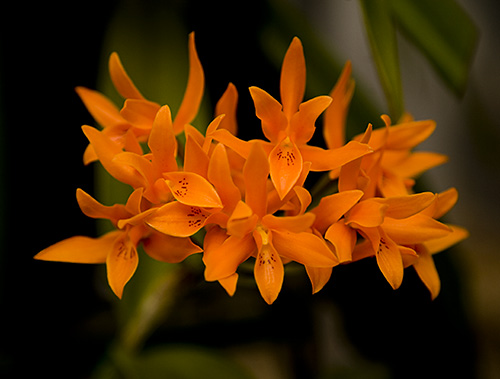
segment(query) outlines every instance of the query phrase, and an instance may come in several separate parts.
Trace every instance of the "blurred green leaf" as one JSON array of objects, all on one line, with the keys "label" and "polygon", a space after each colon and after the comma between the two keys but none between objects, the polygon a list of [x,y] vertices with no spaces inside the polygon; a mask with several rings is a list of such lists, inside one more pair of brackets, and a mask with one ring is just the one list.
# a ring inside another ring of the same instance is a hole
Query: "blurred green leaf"
[{"label": "blurred green leaf", "polygon": [[395,26],[392,17],[390,4],[388,0],[360,0],[363,13],[366,31],[371,48],[373,57],[388,104],[390,116],[396,120],[402,115],[404,108],[403,94],[399,64],[396,34]]},{"label": "blurred green leaf", "polygon": [[145,341],[163,320],[174,305],[178,297],[182,292],[182,282],[185,278],[187,273],[184,266],[179,264],[170,264],[154,260],[140,250],[140,263],[137,270],[125,289],[123,298],[117,303],[119,332],[118,343],[126,350],[131,352],[140,350]]},{"label": "blurred green leaf", "polygon": [[408,37],[427,57],[446,84],[458,95],[462,95],[465,89],[471,60],[475,52],[478,35],[477,28],[467,13],[453,0],[390,0],[390,4],[395,21],[401,29]]},{"label": "blurred green leaf", "polygon": [[117,355],[115,363],[126,379],[141,379],[145,378],[152,379],[168,378],[173,379],[197,379],[201,378],[208,379],[248,379],[252,378],[249,372],[227,356],[222,353],[212,349],[185,345],[175,345],[153,348],[137,356]]}]

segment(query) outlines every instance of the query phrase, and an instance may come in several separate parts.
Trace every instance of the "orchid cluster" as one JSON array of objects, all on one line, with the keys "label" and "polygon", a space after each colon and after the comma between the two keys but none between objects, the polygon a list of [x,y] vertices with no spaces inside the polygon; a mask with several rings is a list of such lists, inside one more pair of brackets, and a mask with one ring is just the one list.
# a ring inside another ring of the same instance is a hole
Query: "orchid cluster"
[{"label": "orchid cluster", "polygon": [[[346,63],[338,81],[328,96],[320,96],[304,101],[306,69],[302,45],[298,38],[293,39],[283,60],[280,82],[280,101],[258,86],[249,89],[265,139],[243,140],[239,138],[236,113],[239,93],[231,83],[216,105],[213,119],[205,129],[198,129],[191,125],[198,113],[204,90],[204,72],[196,51],[194,37],[192,32],[189,37],[189,78],[181,106],[173,118],[169,107],[146,99],[129,78],[116,53],[111,54],[109,62],[110,77],[124,101],[121,109],[99,92],[81,87],[76,89],[83,102],[101,128],[85,125],[81,128],[90,143],[84,154],[84,164],[99,161],[111,176],[132,188],[126,204],[104,205],[79,188],[75,195],[83,213],[92,218],[110,220],[115,228],[98,238],[75,236],[52,245],[36,255],[35,259],[81,263],[106,263],[109,286],[118,298],[122,298],[124,287],[134,274],[139,262],[139,245],[151,257],[162,262],[179,263],[192,254],[202,254],[205,280],[219,282],[229,295],[235,294],[238,278],[238,268],[243,262],[253,259],[255,281],[262,297],[269,305],[278,298],[284,279],[284,265],[294,262],[304,266],[315,294],[327,283],[335,266],[374,256],[382,274],[395,290],[402,284],[404,269],[412,265],[434,299],[440,292],[440,280],[431,256],[467,237],[466,229],[438,221],[457,201],[457,191],[453,188],[441,193],[414,192],[415,178],[423,172],[446,161],[446,157],[440,154],[412,150],[434,131],[434,121],[415,121],[406,114],[393,126],[388,116],[381,116],[386,126],[374,130],[370,123],[365,133],[345,142],[345,122],[354,89],[350,62]],[[336,190],[315,200],[304,184],[310,172],[322,172]],[[320,114],[325,148],[309,145]]]}]

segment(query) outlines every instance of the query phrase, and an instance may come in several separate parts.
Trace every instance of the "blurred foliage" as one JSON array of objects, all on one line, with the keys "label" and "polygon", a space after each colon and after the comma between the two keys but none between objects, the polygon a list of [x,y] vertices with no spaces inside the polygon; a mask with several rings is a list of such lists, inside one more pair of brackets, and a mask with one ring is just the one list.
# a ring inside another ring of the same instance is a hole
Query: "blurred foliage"
[{"label": "blurred foliage", "polygon": [[396,30],[401,30],[427,58],[433,66],[443,82],[459,96],[464,94],[469,74],[469,67],[476,49],[478,37],[478,31],[472,20],[454,0],[437,1],[427,0],[422,1],[406,0],[360,0],[363,11],[366,30],[372,53],[379,74],[379,78],[385,93],[391,117],[395,120],[399,118],[404,110],[404,103],[399,64]]},{"label": "blurred foliage", "polygon": [[438,2],[430,0],[415,1],[411,0],[390,0],[391,14],[395,23],[415,45],[429,60],[445,84],[459,96],[464,95],[469,75],[469,69],[477,46],[479,34],[476,26],[469,16],[455,0],[443,0]]},{"label": "blurred foliage", "polygon": [[372,51],[372,55],[376,66],[378,70],[379,78],[385,93],[389,110],[389,114],[395,121],[404,113],[404,104],[396,36],[396,29],[391,16],[391,10],[389,0],[379,0],[375,1],[365,0],[360,0],[363,12],[366,31]]},{"label": "blurred foliage", "polygon": [[201,377],[209,379],[232,379],[236,378],[245,379],[251,379],[249,372],[235,363],[228,361],[227,357],[210,349],[198,347],[193,345],[179,345],[173,344],[146,350],[142,355],[131,355],[119,350],[114,353],[113,361],[101,366],[96,372],[94,379],[117,379],[121,378],[134,379],[146,378],[151,379],[169,378],[182,379],[197,379]]}]

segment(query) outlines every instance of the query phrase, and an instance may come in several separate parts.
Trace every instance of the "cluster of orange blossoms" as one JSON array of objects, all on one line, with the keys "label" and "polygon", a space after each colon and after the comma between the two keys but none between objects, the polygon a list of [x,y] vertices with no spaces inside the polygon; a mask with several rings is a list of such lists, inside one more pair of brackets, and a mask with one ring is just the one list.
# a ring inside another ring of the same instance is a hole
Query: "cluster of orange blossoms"
[{"label": "cluster of orange blossoms", "polygon": [[[281,103],[261,88],[251,87],[250,92],[266,140],[243,141],[237,137],[236,109],[238,93],[231,83],[215,107],[215,117],[204,134],[190,124],[197,115],[204,89],[204,73],[195,49],[194,34],[189,37],[189,79],[181,106],[173,119],[169,107],[145,99],[129,78],[116,53],[111,54],[109,65],[111,78],[117,90],[126,99],[120,110],[100,92],[80,87],[76,90],[89,111],[102,129],[86,126],[81,127],[90,144],[83,155],[85,164],[98,160],[114,178],[133,188],[126,204],[103,205],[81,189],[77,189],[77,201],[83,213],[90,217],[110,220],[116,229],[98,238],[75,236],[55,244],[37,254],[35,259],[82,263],[106,263],[109,286],[120,299],[124,288],[139,264],[138,244],[151,258],[175,264],[196,253],[203,253],[206,281],[218,281],[231,296],[236,290],[239,265],[251,258],[255,258],[254,277],[263,299],[270,304],[276,300],[284,279],[284,265],[293,261],[304,266],[312,284],[313,293],[318,291],[329,281],[334,266],[374,256],[381,272],[395,290],[401,285],[405,268],[412,265],[434,299],[439,292],[441,283],[431,256],[467,237],[467,230],[438,221],[457,201],[457,191],[453,188],[438,194],[429,192],[417,193],[412,190],[415,176],[447,160],[443,155],[411,150],[434,131],[434,121],[414,121],[406,115],[396,126],[384,115],[385,127],[375,130],[369,125],[364,134],[346,143],[344,135],[346,114],[354,89],[350,64],[346,65],[330,96],[319,96],[303,102],[306,79],[305,61],[301,41],[294,37],[283,61],[280,83]],[[303,184],[310,171],[323,172],[338,184],[338,192],[322,197],[311,210],[312,196]],[[315,131],[316,120],[323,113],[323,135],[327,148],[307,145]],[[205,232],[202,247],[192,241],[192,237],[203,228]],[[185,144],[181,147],[176,136],[185,134]]]}]

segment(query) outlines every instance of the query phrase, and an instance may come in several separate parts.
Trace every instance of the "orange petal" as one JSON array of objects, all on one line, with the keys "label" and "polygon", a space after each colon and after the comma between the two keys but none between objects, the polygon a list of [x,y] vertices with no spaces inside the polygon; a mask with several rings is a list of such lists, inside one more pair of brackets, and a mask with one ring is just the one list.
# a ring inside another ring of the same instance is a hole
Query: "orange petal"
[{"label": "orange petal", "polygon": [[142,147],[139,141],[139,138],[144,137],[144,135],[139,136],[135,134],[134,129],[131,128],[127,130],[123,136],[123,149],[126,151],[132,152],[139,155],[143,155],[143,152]]},{"label": "orange petal", "polygon": [[444,215],[450,210],[451,210],[456,203],[458,199],[458,193],[455,187],[444,191],[438,194],[435,203],[424,211],[424,213],[436,219],[440,218]]},{"label": "orange petal", "polygon": [[343,220],[340,220],[330,226],[327,230],[325,234],[325,239],[331,242],[335,247],[335,251],[338,259],[340,263],[352,261],[352,254],[354,247],[356,243],[356,232],[351,228],[345,224]]},{"label": "orange petal", "polygon": [[177,142],[172,127],[171,113],[169,107],[165,105],[156,114],[148,141],[148,145],[152,154],[152,161],[156,168],[161,172],[177,171],[177,163],[175,158],[177,149]]},{"label": "orange petal", "polygon": [[241,201],[239,201],[227,222],[227,228],[228,234],[237,236],[241,238],[253,231],[257,224],[258,216],[254,214],[252,210],[248,205]]},{"label": "orange petal", "polygon": [[138,255],[136,245],[129,237],[128,233],[123,233],[120,237],[115,240],[113,247],[107,257],[106,263],[108,282],[111,288],[117,297],[121,298],[123,293],[123,289],[126,284],[131,278],[135,272],[138,264]]},{"label": "orange petal", "polygon": [[316,214],[316,219],[314,224],[315,228],[319,230],[322,235],[329,226],[336,222],[350,209],[360,200],[363,195],[363,192],[358,190],[352,190],[350,191],[345,191],[326,196],[323,197],[317,207],[312,210],[312,213]]},{"label": "orange petal", "polygon": [[315,146],[309,146],[307,145],[301,146],[301,151],[303,160],[312,162],[311,171],[329,171],[339,167],[347,163],[372,152],[372,149],[367,145],[354,141],[350,141],[349,143],[339,148],[326,150]]},{"label": "orange petal", "polygon": [[92,218],[101,219],[109,219],[112,223],[116,224],[119,219],[127,218],[131,216],[131,215],[122,204],[116,204],[112,206],[107,206],[103,205],[96,200],[84,191],[78,188],[76,192],[77,201],[83,213],[87,216]]},{"label": "orange petal", "polygon": [[183,238],[171,236],[161,233],[153,232],[148,238],[143,241],[143,246],[146,253],[153,258],[160,261],[170,263],[177,263],[182,261],[187,257],[193,254],[202,252],[201,248],[192,242],[190,238]]},{"label": "orange petal", "polygon": [[106,171],[119,181],[130,185],[135,188],[139,187],[143,185],[143,178],[139,175],[135,169],[129,166],[117,163],[113,159],[117,154],[122,153],[122,149],[108,137],[101,132],[94,128],[86,125],[83,125],[82,129],[92,146],[96,154]]},{"label": "orange petal", "polygon": [[206,152],[202,148],[189,133],[186,137],[186,140],[184,154],[184,165],[183,169],[187,172],[192,172],[197,174],[203,177],[206,177],[209,163],[209,158]]},{"label": "orange petal", "polygon": [[146,223],[158,231],[165,234],[178,237],[187,237],[191,236],[201,229],[205,224],[210,213],[199,207],[186,205],[176,201],[168,203],[159,208],[155,213],[146,220]]},{"label": "orange petal", "polygon": [[227,155],[227,150],[223,144],[217,144],[212,153],[208,168],[208,178],[216,189],[222,201],[225,211],[231,213],[236,205],[241,199],[241,194],[239,188],[234,183],[231,174],[231,169]]},{"label": "orange petal", "polygon": [[430,152],[419,152],[412,152],[407,158],[395,165],[388,167],[392,173],[401,177],[408,177],[413,178],[418,176],[424,172],[432,168],[444,163],[449,159],[446,155]]},{"label": "orange petal", "polygon": [[151,214],[155,213],[158,208],[151,208],[144,211],[129,218],[119,220],[117,224],[118,228],[123,229],[128,225],[133,226],[144,226],[144,220],[150,216]]},{"label": "orange petal", "polygon": [[350,102],[353,96],[355,84],[351,77],[352,68],[350,61],[347,61],[337,82],[330,94],[332,101],[331,105],[327,109],[324,114],[323,121],[323,134],[327,147],[330,149],[341,147],[345,144],[345,123]]},{"label": "orange petal", "polygon": [[451,210],[456,203],[458,199],[458,192],[455,187],[450,189],[443,191],[438,194],[437,204],[437,208],[433,214],[433,218],[439,219],[440,218],[449,211]]},{"label": "orange petal", "polygon": [[250,87],[250,91],[256,110],[256,116],[261,120],[263,133],[270,142],[278,142],[284,135],[287,125],[287,121],[286,117],[282,111],[282,107],[280,103],[265,91],[257,87]]},{"label": "orange petal", "polygon": [[144,191],[143,188],[139,188],[135,190],[129,195],[129,196],[125,205],[125,209],[132,215],[138,214],[142,212],[142,207],[143,195]]},{"label": "orange petal", "polygon": [[[330,172],[330,176],[333,180],[338,171],[339,182],[338,183],[339,191],[344,191],[358,189],[364,189],[364,185],[359,182],[363,179],[364,173],[360,169],[362,164],[364,155],[341,166],[339,171],[338,169]],[[361,143],[367,143],[370,139],[372,131],[372,126],[373,125],[369,124],[362,138]],[[366,182],[363,184],[367,184]]]},{"label": "orange petal", "polygon": [[111,102],[108,98],[99,92],[94,90],[88,89],[84,87],[76,87],[76,91],[89,112],[99,125],[105,128],[113,125],[122,124],[125,122],[118,109],[115,104]]},{"label": "orange petal", "polygon": [[388,149],[410,149],[416,146],[428,138],[432,133],[435,130],[436,124],[433,120],[424,120],[420,121],[414,121],[407,123],[396,125],[390,127],[385,147]]},{"label": "orange petal", "polygon": [[123,233],[120,231],[112,231],[98,238],[93,238],[81,236],[72,237],[61,241],[39,252],[34,258],[39,260],[78,263],[86,263],[90,264],[105,263],[107,255],[111,252],[115,240]]},{"label": "orange petal", "polygon": [[193,31],[189,36],[189,65],[190,63],[188,81],[185,93],[180,107],[175,117],[173,125],[173,130],[176,135],[182,132],[185,124],[190,123],[197,115],[203,94],[204,88],[204,72],[196,50],[194,35]]},{"label": "orange petal", "polygon": [[303,187],[299,186],[295,186],[292,191],[296,194],[288,202],[282,209],[286,211],[286,216],[294,216],[304,214],[311,203],[312,197],[308,190]]},{"label": "orange petal", "polygon": [[174,197],[180,202],[186,205],[190,205],[198,207],[215,208],[222,208],[223,206],[219,196],[213,186],[203,177],[197,174],[189,172],[181,172],[171,172],[164,175],[167,180],[167,183]]},{"label": "orange petal", "polygon": [[451,228],[439,222],[428,216],[420,214],[415,214],[417,215],[402,219],[395,219],[388,217],[386,217],[382,226],[390,237],[399,244],[404,245],[411,245],[428,241],[433,239],[445,237],[451,233]]},{"label": "orange petal", "polygon": [[306,81],[306,68],[302,45],[300,39],[296,37],[294,37],[285,55],[281,69],[280,88],[280,94],[283,107],[283,111],[289,121],[297,111],[304,96]]},{"label": "orange petal", "polygon": [[225,239],[223,243],[216,243],[212,246],[205,240],[204,250],[206,254],[204,254],[203,260],[206,266],[205,273],[205,279],[208,281],[220,280],[234,274],[240,264],[248,259],[256,249],[255,241],[252,235],[249,234],[242,238],[231,236]]},{"label": "orange petal", "polygon": [[312,293],[314,294],[321,290],[326,284],[329,280],[332,272],[332,268],[322,268],[310,267],[306,266],[306,271],[311,282],[312,286]]},{"label": "orange petal", "polygon": [[119,113],[123,116],[122,117],[135,127],[141,129],[150,130],[154,121],[156,114],[160,108],[159,104],[143,99],[127,99],[124,104],[124,106]]},{"label": "orange petal", "polygon": [[204,139],[204,141],[202,145],[203,151],[208,155],[210,154],[214,144],[213,143],[213,136],[212,138],[213,133],[217,130],[220,124],[223,120],[225,117],[224,113],[223,115],[220,115],[213,119],[207,127],[206,131],[206,135]]},{"label": "orange petal", "polygon": [[[202,132],[193,126],[187,123],[184,127],[184,131],[185,135],[191,137],[199,146],[203,146],[205,139],[205,137]],[[207,126],[207,130],[208,132],[208,128]]]},{"label": "orange petal", "polygon": [[208,226],[209,225],[214,226],[212,225],[217,225],[223,228],[227,228],[227,224],[229,217],[229,215],[224,212],[216,210],[215,212],[210,214],[206,221],[206,225]]},{"label": "orange petal", "polygon": [[312,225],[315,219],[315,215],[311,213],[300,214],[302,215],[292,216],[280,216],[280,217],[268,214],[262,217],[262,223],[266,228],[271,229],[276,229],[285,230],[290,232],[297,233],[308,231]]},{"label": "orange petal", "polygon": [[415,263],[418,258],[418,254],[416,253],[414,249],[406,246],[398,245],[399,250],[403,260],[403,264],[404,268],[405,268],[409,267]]},{"label": "orange petal", "polygon": [[315,127],[315,123],[320,114],[330,105],[332,99],[328,96],[319,96],[301,104],[300,104],[298,112],[293,115],[290,124],[289,135],[292,140],[298,145],[306,144],[312,137],[316,128]]},{"label": "orange petal", "polygon": [[330,172],[330,178],[334,179],[337,174],[338,176],[338,188],[339,192],[343,192],[351,190],[364,189],[360,187],[359,179],[362,174],[360,170],[362,161],[362,158],[357,158],[341,166],[340,169],[336,169]]},{"label": "orange petal", "polygon": [[250,153],[252,142],[242,140],[236,137],[227,130],[225,129],[219,129],[211,133],[211,137],[215,140],[223,144],[227,147],[231,149],[235,152],[242,157],[246,159]]},{"label": "orange petal", "polygon": [[222,244],[228,237],[226,230],[217,226],[207,228],[205,236],[203,240],[204,251],[204,255],[209,255],[211,251]]},{"label": "orange petal", "polygon": [[123,152],[116,154],[111,163],[116,163],[124,167],[129,167],[133,169],[135,173],[136,180],[141,179],[140,185],[136,187],[145,187],[152,186],[158,178],[155,174],[153,167],[150,161],[144,157],[144,156],[129,152]]},{"label": "orange petal", "polygon": [[442,251],[448,248],[465,239],[469,237],[469,232],[465,229],[459,226],[447,224],[448,227],[451,228],[452,232],[445,236],[440,238],[432,239],[423,243],[427,250],[430,254],[434,254]]},{"label": "orange petal", "polygon": [[[376,250],[374,250],[372,242],[369,240],[364,240],[361,242],[356,244],[352,252],[352,261],[357,261],[366,258],[375,256]],[[378,248],[378,243],[377,246]]]},{"label": "orange petal", "polygon": [[[307,199],[311,196],[306,189],[300,190],[298,191],[302,192],[299,195],[296,189],[301,188],[304,184],[307,177],[310,171],[311,162],[303,162],[303,167],[302,171],[293,188],[293,191],[289,191],[287,195],[285,195],[283,199],[280,198],[278,193],[272,184],[273,189],[269,192],[268,197],[268,213],[272,214],[281,209],[285,210],[287,203],[291,201],[294,202],[298,201],[302,202],[302,206],[309,206],[311,202]],[[298,197],[300,197],[300,200],[293,200]]]},{"label": "orange petal", "polygon": [[410,193],[409,189],[413,186],[408,184],[408,179],[406,178],[397,176],[386,170],[380,177],[378,183],[378,188],[381,192],[382,196],[387,198],[392,197],[406,195]]},{"label": "orange petal", "polygon": [[253,143],[251,150],[243,169],[243,173],[245,186],[245,203],[250,206],[254,213],[261,217],[267,213],[267,186],[269,170],[269,166],[268,159],[262,147],[259,143]]},{"label": "orange petal", "polygon": [[346,218],[346,224],[354,223],[363,227],[375,227],[381,225],[384,220],[384,216],[387,209],[388,205],[382,203],[373,197],[369,199],[365,200],[358,203],[350,210]]},{"label": "orange petal", "polygon": [[219,279],[219,282],[224,289],[225,289],[229,296],[233,296],[236,290],[236,288],[238,277],[238,275],[239,274],[235,273],[225,278]]},{"label": "orange petal", "polygon": [[382,273],[393,289],[399,288],[403,279],[404,270],[402,258],[397,245],[392,240],[382,233],[378,250],[376,253],[376,257],[377,263]]},{"label": "orange petal", "polygon": [[[378,249],[380,244],[381,232],[382,232],[380,227],[369,227],[371,228],[363,227],[359,227],[354,224],[350,226],[354,229],[365,239],[371,244],[371,248],[373,252],[371,255],[375,255],[375,253]],[[355,247],[353,251],[353,259],[357,249],[358,243]]]},{"label": "orange petal", "polygon": [[316,267],[332,267],[338,264],[336,257],[323,239],[309,232],[295,233],[283,230],[273,230],[273,245],[280,255],[307,266]]},{"label": "orange petal", "polygon": [[435,199],[435,195],[430,192],[423,192],[421,193],[403,196],[399,196],[380,199],[377,200],[388,206],[385,212],[385,216],[400,219],[412,216],[428,207]]},{"label": "orange petal", "polygon": [[[397,125],[390,126],[390,120],[384,120],[387,127],[380,128],[373,131],[370,143],[374,150],[380,149],[383,145],[386,149],[403,150],[409,150],[427,139],[434,130],[436,126],[435,122],[431,120],[415,121]],[[359,140],[361,136],[356,136],[353,140]]]},{"label": "orange petal", "polygon": [[85,150],[84,153],[83,157],[83,161],[84,165],[87,165],[93,162],[98,160],[98,158],[92,146],[92,145],[89,144]]},{"label": "orange petal", "polygon": [[[375,197],[377,193],[377,189],[383,175],[383,168],[381,162],[384,155],[385,150],[384,150],[365,157],[367,158],[363,160],[361,166],[364,169],[359,173],[367,175],[363,179],[366,181],[361,185],[363,185],[362,189],[364,192],[363,200],[369,198]],[[358,176],[358,185],[361,184]]]},{"label": "orange petal", "polygon": [[431,298],[435,299],[440,292],[441,284],[439,276],[435,266],[434,261],[431,255],[422,245],[417,245],[418,259],[413,265],[419,277],[431,293]]},{"label": "orange petal", "polygon": [[264,243],[260,237],[255,238],[258,249],[258,253],[255,261],[254,270],[254,275],[257,286],[263,298],[268,304],[272,304],[276,299],[281,289],[284,277],[284,269],[283,264],[279,255],[272,243],[272,234],[269,235],[268,243]]},{"label": "orange petal", "polygon": [[270,174],[273,183],[281,199],[283,199],[294,186],[301,174],[303,165],[302,156],[300,151],[295,144],[287,137],[277,145],[271,152],[269,156]]},{"label": "orange petal", "polygon": [[126,72],[121,62],[117,53],[113,52],[110,56],[109,61],[109,66],[110,76],[113,83],[118,92],[125,98],[132,99],[145,99],[142,95],[138,90]]},{"label": "orange petal", "polygon": [[237,112],[238,93],[236,87],[230,82],[226,90],[217,103],[215,109],[215,116],[225,114],[225,117],[220,124],[220,128],[228,130],[231,134],[236,135],[238,130],[237,123]]}]

